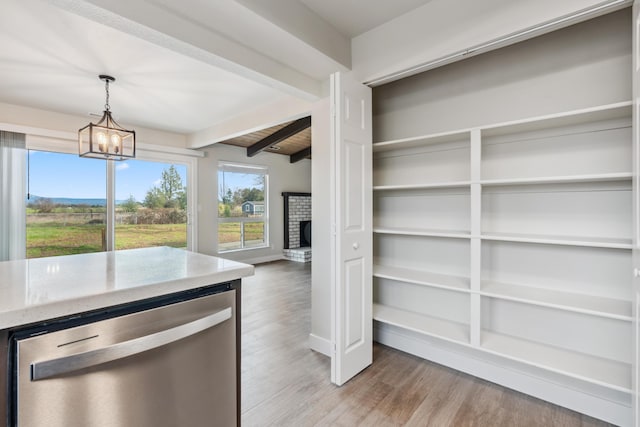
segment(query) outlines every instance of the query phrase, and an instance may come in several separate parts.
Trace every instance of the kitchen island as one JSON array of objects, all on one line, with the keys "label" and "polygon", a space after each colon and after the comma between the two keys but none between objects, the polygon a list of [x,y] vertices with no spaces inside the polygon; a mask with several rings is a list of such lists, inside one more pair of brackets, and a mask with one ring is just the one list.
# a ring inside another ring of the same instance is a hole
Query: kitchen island
[{"label": "kitchen island", "polygon": [[[0,262],[0,365],[5,366],[12,365],[0,378],[0,397],[5,404],[0,409],[0,416],[10,425],[9,415],[15,417],[14,399],[8,390],[15,386],[11,379],[17,369],[12,359],[16,345],[11,343],[11,337],[23,330],[36,327],[35,335],[61,328],[61,324],[73,318],[76,325],[83,325],[83,319],[97,316],[108,318],[138,312],[128,307],[141,306],[152,307],[156,300],[158,305],[168,304],[168,299],[177,296],[183,299],[195,298],[187,295],[204,292],[224,286],[233,309],[235,350],[236,387],[232,387],[239,397],[239,386],[240,278],[253,275],[253,266],[173,248],[159,247],[25,260]],[[201,319],[192,319],[190,312],[181,315],[187,323],[196,323]],[[177,318],[171,326],[176,330],[183,326]],[[121,343],[107,342],[112,347],[118,347]],[[80,350],[88,350],[83,345],[76,346]],[[133,360],[138,356],[127,358]],[[120,336],[126,333],[119,331]]]}]

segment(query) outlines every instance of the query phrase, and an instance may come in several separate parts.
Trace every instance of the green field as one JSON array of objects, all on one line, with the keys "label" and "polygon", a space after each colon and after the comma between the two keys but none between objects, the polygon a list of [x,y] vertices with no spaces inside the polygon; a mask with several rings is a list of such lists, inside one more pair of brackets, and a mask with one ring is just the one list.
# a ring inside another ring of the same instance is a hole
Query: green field
[{"label": "green field", "polygon": [[[34,258],[95,252],[103,251],[103,224],[84,224],[70,223],[65,225],[60,223],[45,222],[41,223],[28,223],[27,228],[27,258]],[[186,224],[125,224],[116,226],[116,250],[158,246],[168,246],[182,248],[186,248]],[[241,235],[240,222],[235,223],[220,223],[218,229],[219,243],[222,248],[235,249],[240,247]],[[263,223],[245,223],[245,247],[260,245],[264,242],[264,236]]]},{"label": "green field", "polygon": [[186,224],[151,224],[147,225],[116,225],[116,250],[129,249],[154,246],[167,246],[181,248],[186,248],[187,241]]},{"label": "green field", "polygon": [[[219,243],[225,243],[236,242],[240,240],[241,229],[239,221],[238,223],[219,223],[218,228],[218,233]],[[263,239],[264,234],[263,229],[263,222],[254,222],[252,223],[245,223],[245,240],[254,240]]]},{"label": "green field", "polygon": [[[98,252],[102,250],[102,231],[105,225],[99,224],[89,224],[61,226],[49,223],[43,224],[28,224],[27,229],[27,258],[76,254],[91,252]],[[116,249],[129,249],[156,246],[169,246],[182,248],[186,247],[186,224],[153,224],[149,225],[116,225]]]}]

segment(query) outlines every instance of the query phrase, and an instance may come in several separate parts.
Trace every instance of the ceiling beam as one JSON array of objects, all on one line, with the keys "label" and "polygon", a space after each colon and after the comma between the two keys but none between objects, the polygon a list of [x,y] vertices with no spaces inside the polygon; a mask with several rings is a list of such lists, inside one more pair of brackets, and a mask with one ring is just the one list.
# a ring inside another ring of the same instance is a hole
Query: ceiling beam
[{"label": "ceiling beam", "polygon": [[295,163],[304,159],[310,156],[312,151],[311,152],[311,147],[308,147],[304,149],[290,155],[290,163]]},{"label": "ceiling beam", "polygon": [[219,142],[271,127],[284,122],[288,122],[309,115],[311,110],[312,103],[293,97],[284,97],[265,105],[254,108],[242,114],[228,120],[220,122],[208,128],[191,134],[187,136],[187,147],[193,149],[207,146]]},{"label": "ceiling beam", "polygon": [[[303,1],[297,0],[236,0],[237,3],[241,4],[287,34],[294,37],[306,46],[324,55],[336,64],[338,70],[348,72],[351,68],[351,38],[343,35],[321,17],[311,10]],[[310,63],[310,58],[291,52],[300,56],[299,61],[307,64],[312,70],[319,67]],[[292,50],[295,46],[290,46],[285,50]],[[264,51],[264,48],[257,48],[258,51]],[[276,46],[280,46],[282,42],[278,41]],[[236,27],[238,31],[245,30]],[[255,37],[261,37],[260,33]],[[312,76],[316,74],[308,72]],[[326,77],[326,73],[320,74]],[[252,32],[256,31],[252,27]]]},{"label": "ceiling beam", "polygon": [[309,116],[297,120],[248,147],[247,148],[247,156],[251,158],[267,148],[271,147],[296,134],[310,127],[311,125],[311,117]]}]

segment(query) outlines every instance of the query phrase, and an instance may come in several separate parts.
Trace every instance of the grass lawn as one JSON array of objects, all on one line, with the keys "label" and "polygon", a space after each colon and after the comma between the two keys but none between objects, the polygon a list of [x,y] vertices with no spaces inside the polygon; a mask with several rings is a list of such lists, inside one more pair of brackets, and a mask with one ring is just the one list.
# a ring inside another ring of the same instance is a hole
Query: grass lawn
[{"label": "grass lawn", "polygon": [[27,258],[34,258],[50,256],[65,255],[92,252],[97,252],[102,250],[102,233],[103,225],[98,224],[66,226],[66,227],[49,224],[29,224],[27,227]]},{"label": "grass lawn", "polygon": [[187,243],[186,224],[160,224],[128,225],[116,225],[116,230],[115,237],[117,250],[124,249],[129,249],[154,246],[167,246],[181,248],[186,248]]},{"label": "grass lawn", "polygon": [[[76,254],[102,251],[102,236],[103,224],[88,224],[66,225],[51,223],[33,223],[27,225],[27,258]],[[158,246],[168,246],[182,248],[186,247],[186,224],[153,224],[127,225],[116,225],[116,250]],[[236,244],[240,247],[240,223],[219,223],[219,244]],[[263,223],[245,223],[245,242],[264,242],[264,236]]]},{"label": "grass lawn", "polygon": [[[238,222],[231,222],[227,223],[218,223],[218,234],[219,244],[238,242],[238,245],[241,239],[241,224]],[[245,237],[245,241],[250,241],[257,240],[264,241],[264,227],[262,222],[249,222],[244,225]]]},{"label": "grass lawn", "polygon": [[[90,224],[62,226],[48,223],[50,224],[28,224],[27,229],[27,258],[76,254],[92,252],[98,252],[102,250],[102,224]],[[116,249],[130,249],[142,247],[159,246],[186,247],[186,224],[155,224],[151,225],[116,225]]]}]

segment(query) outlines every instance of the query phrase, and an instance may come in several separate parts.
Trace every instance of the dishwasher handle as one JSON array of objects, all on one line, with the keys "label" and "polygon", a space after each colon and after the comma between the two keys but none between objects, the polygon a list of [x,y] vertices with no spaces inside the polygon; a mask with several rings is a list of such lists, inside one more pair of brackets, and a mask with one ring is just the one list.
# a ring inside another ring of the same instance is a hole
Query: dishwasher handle
[{"label": "dishwasher handle", "polygon": [[232,317],[232,308],[228,307],[215,313],[185,324],[155,333],[101,348],[54,359],[31,363],[31,381],[37,381],[68,373],[134,355],[172,343],[218,325]]}]

